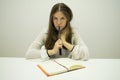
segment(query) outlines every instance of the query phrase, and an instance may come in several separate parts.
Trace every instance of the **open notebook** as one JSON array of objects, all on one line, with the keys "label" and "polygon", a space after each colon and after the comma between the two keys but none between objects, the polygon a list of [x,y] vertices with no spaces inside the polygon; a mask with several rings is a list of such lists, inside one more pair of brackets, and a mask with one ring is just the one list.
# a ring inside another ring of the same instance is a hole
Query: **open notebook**
[{"label": "open notebook", "polygon": [[86,67],[78,63],[78,61],[68,58],[59,58],[57,59],[50,60],[37,64],[37,67],[47,76],[51,76],[66,72],[79,69],[85,68]]}]

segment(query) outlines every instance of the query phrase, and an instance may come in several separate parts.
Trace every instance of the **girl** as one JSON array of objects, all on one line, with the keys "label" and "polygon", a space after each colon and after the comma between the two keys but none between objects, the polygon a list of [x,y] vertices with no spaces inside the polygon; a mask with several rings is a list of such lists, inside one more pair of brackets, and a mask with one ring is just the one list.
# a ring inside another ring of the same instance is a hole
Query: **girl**
[{"label": "girl", "polygon": [[44,60],[48,60],[50,58],[67,57],[74,59],[76,59],[87,60],[89,56],[88,48],[87,47],[83,41],[80,37],[78,33],[72,28],[70,23],[73,17],[72,11],[71,10],[66,4],[62,3],[58,3],[54,5],[51,11],[49,21],[49,25],[48,32],[46,33],[41,33],[30,46],[26,54],[26,58],[40,58]]}]

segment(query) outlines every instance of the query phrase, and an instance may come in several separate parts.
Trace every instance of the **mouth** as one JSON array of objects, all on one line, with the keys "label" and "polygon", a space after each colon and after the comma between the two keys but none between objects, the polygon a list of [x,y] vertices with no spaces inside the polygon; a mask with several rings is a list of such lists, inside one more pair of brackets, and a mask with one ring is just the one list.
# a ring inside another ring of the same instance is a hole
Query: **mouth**
[{"label": "mouth", "polygon": [[60,28],[61,29],[59,25],[57,30],[59,31],[57,32],[60,32]]},{"label": "mouth", "polygon": [[58,31],[62,29],[61,26],[58,26],[57,29]]}]

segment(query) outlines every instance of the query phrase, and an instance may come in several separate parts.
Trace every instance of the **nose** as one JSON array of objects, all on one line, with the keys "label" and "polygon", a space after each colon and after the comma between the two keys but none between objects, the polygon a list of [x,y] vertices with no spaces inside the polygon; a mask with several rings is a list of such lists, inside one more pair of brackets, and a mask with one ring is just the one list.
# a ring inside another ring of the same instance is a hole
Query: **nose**
[{"label": "nose", "polygon": [[57,20],[59,21],[57,22],[60,27],[61,21],[61,20]]}]

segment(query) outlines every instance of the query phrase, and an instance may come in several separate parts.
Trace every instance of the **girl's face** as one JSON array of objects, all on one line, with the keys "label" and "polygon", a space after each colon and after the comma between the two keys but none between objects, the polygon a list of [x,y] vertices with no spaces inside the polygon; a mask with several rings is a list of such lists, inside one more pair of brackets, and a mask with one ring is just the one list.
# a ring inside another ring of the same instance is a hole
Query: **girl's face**
[{"label": "girl's face", "polygon": [[66,17],[62,12],[58,11],[53,15],[53,22],[56,29],[57,29],[57,31],[59,26],[61,31],[66,25],[67,21],[67,19]]}]

